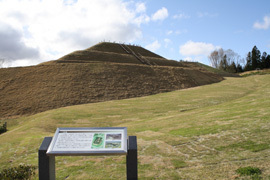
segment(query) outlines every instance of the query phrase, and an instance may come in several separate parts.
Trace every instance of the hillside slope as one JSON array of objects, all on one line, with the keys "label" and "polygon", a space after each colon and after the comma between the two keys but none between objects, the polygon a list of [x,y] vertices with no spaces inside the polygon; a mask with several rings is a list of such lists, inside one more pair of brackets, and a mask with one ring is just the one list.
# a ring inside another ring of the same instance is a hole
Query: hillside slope
[{"label": "hillside slope", "polygon": [[[270,75],[261,75],[259,76],[250,76],[246,78],[229,78],[219,83],[144,97],[80,105],[56,109],[29,116],[6,120],[8,124],[8,132],[0,135],[0,170],[16,166],[22,163],[38,166],[38,149],[44,137],[53,136],[57,127],[127,127],[128,136],[137,136],[138,146],[138,173],[139,179],[183,179],[194,180],[201,179],[205,180],[244,179],[270,179],[270,125]],[[126,179],[126,156],[81,156],[71,157],[65,156],[56,158],[56,179]],[[245,176],[241,177],[235,172],[239,168],[248,166],[259,168],[263,173],[257,177]],[[38,179],[37,175],[32,179]],[[0,125],[4,122],[0,120]]]},{"label": "hillside slope", "polygon": [[103,42],[84,50],[73,52],[57,60],[44,63],[36,66],[0,69],[0,110],[1,118],[5,118],[15,116],[32,114],[56,108],[73,105],[112,100],[144,96],[186,88],[219,82],[224,79],[219,73],[212,72],[196,63],[184,62],[179,62],[166,59],[152,52],[141,47],[115,43],[107,43]]},{"label": "hillside slope", "polygon": [[185,68],[175,67],[153,66],[130,64],[96,63],[55,63],[55,64],[35,66],[33,67],[24,67],[0,69],[0,110],[1,118],[5,118],[11,116],[30,114],[36,113],[56,108],[73,105],[118,99],[137,97],[160,93],[218,82],[224,78],[200,68]]}]

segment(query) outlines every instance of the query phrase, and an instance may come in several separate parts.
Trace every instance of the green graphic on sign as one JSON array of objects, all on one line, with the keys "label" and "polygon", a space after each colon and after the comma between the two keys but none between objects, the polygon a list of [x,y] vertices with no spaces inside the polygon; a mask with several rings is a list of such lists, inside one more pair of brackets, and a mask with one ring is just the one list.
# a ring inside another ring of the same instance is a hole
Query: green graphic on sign
[{"label": "green graphic on sign", "polygon": [[105,137],[104,133],[95,133],[93,137],[92,145],[92,149],[97,149],[104,148],[104,141]]}]

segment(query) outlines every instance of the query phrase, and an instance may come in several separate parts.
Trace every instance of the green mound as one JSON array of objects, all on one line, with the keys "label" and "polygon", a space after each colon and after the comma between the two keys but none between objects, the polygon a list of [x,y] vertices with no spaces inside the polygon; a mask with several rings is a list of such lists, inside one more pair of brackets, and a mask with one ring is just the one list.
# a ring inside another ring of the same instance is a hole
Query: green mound
[{"label": "green mound", "polygon": [[103,42],[84,50],[76,51],[69,54],[59,59],[54,62],[61,63],[86,63],[97,62],[122,63],[141,64],[148,65],[169,66],[173,66],[184,67],[184,64],[173,60],[168,60],[150,51],[139,46],[127,45],[123,44]]},{"label": "green mound", "polygon": [[32,114],[61,107],[73,105],[137,97],[150,95],[219,82],[224,79],[220,74],[213,72],[195,63],[187,62],[179,62],[166,59],[141,47],[114,43],[100,43],[85,50],[73,52],[57,60],[30,67],[0,69],[0,107],[1,118]]},{"label": "green mound", "polygon": [[186,88],[219,82],[224,79],[222,77],[196,68],[179,68],[159,66],[145,66],[134,64],[130,64],[92,63],[58,63],[54,64],[44,65],[30,67],[1,69],[0,74],[1,78],[0,83],[0,110],[1,118],[6,117],[31,114],[65,106],[113,100],[130,98],[144,96]]},{"label": "green mound", "polygon": [[122,46],[126,46],[131,49],[135,52],[142,55],[142,56],[158,58],[161,58],[166,59],[148,50],[143,48],[140,46],[129,45],[114,43],[103,42],[86,49],[88,51],[92,51],[92,50],[96,51],[105,52],[109,52],[121,54],[127,54],[127,53],[122,47]]}]

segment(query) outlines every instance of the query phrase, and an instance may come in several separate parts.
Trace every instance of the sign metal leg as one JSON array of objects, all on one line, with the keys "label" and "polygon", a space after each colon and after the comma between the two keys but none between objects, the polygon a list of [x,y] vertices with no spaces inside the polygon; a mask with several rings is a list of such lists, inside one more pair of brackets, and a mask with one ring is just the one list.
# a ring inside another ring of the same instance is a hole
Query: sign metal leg
[{"label": "sign metal leg", "polygon": [[38,161],[39,169],[39,180],[55,180],[55,156],[47,156],[46,152],[52,140],[52,137],[45,137],[40,147],[38,152],[38,156],[39,162]]},{"label": "sign metal leg", "polygon": [[127,180],[137,180],[138,178],[138,171],[137,148],[137,140],[136,136],[129,136],[128,139],[128,150],[126,158],[126,164],[127,176]]}]

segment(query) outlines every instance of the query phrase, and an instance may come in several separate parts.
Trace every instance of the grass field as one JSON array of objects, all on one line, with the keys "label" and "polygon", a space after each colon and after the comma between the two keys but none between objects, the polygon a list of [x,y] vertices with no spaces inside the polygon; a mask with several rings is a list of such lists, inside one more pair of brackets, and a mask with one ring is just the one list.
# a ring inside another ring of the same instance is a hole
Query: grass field
[{"label": "grass field", "polygon": [[[219,83],[177,91],[138,98],[81,105],[51,110],[31,116],[8,120],[8,131],[0,136],[0,169],[16,166],[20,163],[38,165],[37,155],[38,149],[44,137],[53,135],[57,127],[128,127],[128,135],[136,135],[138,140],[139,179],[251,179],[251,177],[240,177],[236,172],[237,168],[249,166],[256,167],[263,171],[259,178],[270,180],[270,75],[257,75],[240,78],[229,78]],[[125,179],[125,156],[92,156],[87,157],[56,157],[56,173],[57,179]],[[39,179],[36,175],[33,179]]]},{"label": "grass field", "polygon": [[264,69],[260,70],[256,70],[244,72],[240,74],[240,76],[245,77],[252,75],[261,75],[270,74],[270,69]]}]

